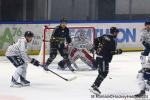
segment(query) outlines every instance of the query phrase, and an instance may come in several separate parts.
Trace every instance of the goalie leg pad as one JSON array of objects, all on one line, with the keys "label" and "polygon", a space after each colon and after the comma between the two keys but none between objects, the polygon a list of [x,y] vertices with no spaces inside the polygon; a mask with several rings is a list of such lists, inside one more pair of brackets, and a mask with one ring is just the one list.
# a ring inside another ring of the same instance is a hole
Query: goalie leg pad
[{"label": "goalie leg pad", "polygon": [[93,59],[92,56],[86,51],[83,49],[82,51],[87,59],[89,59],[92,63]]},{"label": "goalie leg pad", "polygon": [[88,65],[93,69],[95,69],[93,70],[97,69],[97,65],[95,60],[93,58],[86,50],[82,50],[82,53],[84,54],[80,54],[85,56],[80,57],[82,61],[86,63]]}]

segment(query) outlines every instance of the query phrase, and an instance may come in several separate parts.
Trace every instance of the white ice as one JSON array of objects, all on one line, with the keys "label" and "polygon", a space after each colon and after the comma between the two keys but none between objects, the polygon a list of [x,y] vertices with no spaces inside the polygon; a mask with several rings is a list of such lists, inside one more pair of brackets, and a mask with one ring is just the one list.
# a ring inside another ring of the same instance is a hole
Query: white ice
[{"label": "white ice", "polygon": [[[108,98],[92,97],[93,95],[89,90],[90,87],[93,83],[97,76],[98,71],[82,71],[74,73],[73,73],[69,71],[61,71],[54,68],[52,67],[57,67],[57,63],[52,63],[49,68],[53,70],[57,73],[63,76],[64,77],[69,78],[77,75],[77,79],[73,81],[69,82],[67,82],[52,74],[53,73],[48,73],[44,72],[42,68],[38,68],[30,64],[29,63],[27,74],[27,79],[31,82],[31,86],[29,87],[15,88],[10,87],[10,83],[11,77],[15,70],[15,67],[4,57],[0,57],[0,100],[124,100],[124,98]],[[139,92],[139,90],[136,78],[138,71],[141,67],[140,62],[140,52],[130,52],[128,53],[123,53],[122,55],[118,55],[114,56],[114,57],[111,64],[110,62],[110,70],[108,75],[99,88],[102,93],[102,95],[106,95],[129,96],[133,95]],[[136,99],[130,98],[125,99],[128,100],[134,100]],[[56,58],[56,62],[60,60],[60,58]],[[78,63],[79,66],[83,65],[80,63]],[[149,94],[148,92],[147,95]]]}]

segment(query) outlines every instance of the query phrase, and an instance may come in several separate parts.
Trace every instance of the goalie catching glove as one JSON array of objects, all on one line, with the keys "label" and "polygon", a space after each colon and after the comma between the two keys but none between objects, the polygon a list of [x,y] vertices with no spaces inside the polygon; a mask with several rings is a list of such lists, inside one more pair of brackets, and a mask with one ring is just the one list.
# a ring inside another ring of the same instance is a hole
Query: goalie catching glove
[{"label": "goalie catching glove", "polygon": [[111,52],[113,55],[118,54],[122,54],[123,50],[122,52],[122,49],[116,49],[116,50]]},{"label": "goalie catching glove", "polygon": [[32,58],[31,62],[29,62],[36,66],[39,66],[40,64],[41,63],[37,60],[33,58]]}]

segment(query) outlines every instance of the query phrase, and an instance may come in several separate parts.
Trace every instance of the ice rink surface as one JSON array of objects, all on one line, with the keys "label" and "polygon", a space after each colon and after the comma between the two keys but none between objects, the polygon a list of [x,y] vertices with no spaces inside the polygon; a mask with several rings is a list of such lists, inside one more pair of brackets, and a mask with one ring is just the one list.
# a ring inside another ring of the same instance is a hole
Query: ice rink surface
[{"label": "ice rink surface", "polygon": [[[123,53],[122,55],[118,55],[114,56],[114,57],[111,64],[110,62],[110,69],[109,73],[107,77],[103,82],[99,89],[102,93],[101,96],[107,96],[105,97],[97,97],[90,92],[89,89],[90,87],[93,83],[97,76],[97,70],[95,71],[81,71],[74,73],[73,73],[69,71],[61,71],[56,69],[57,65],[55,62],[50,65],[50,69],[67,78],[74,77],[72,76],[77,76],[77,79],[73,81],[69,82],[67,82],[52,74],[53,73],[48,73],[44,72],[42,68],[38,68],[30,64],[29,64],[27,72],[27,78],[31,83],[31,87],[13,88],[10,87],[10,83],[11,77],[15,70],[15,68],[12,64],[8,62],[5,57],[0,57],[0,100],[135,100],[135,98],[121,98],[121,96],[131,96],[139,92],[139,90],[136,78],[138,71],[141,68],[140,63],[140,52],[130,52],[128,53]],[[85,65],[79,62],[78,61],[78,65],[83,67],[87,65]],[[57,62],[57,61],[61,60],[58,56],[55,61]],[[150,96],[148,92],[149,99],[144,99],[146,100],[150,100]],[[112,96],[117,96],[116,98]],[[145,100],[143,99],[138,99],[141,100]]]}]

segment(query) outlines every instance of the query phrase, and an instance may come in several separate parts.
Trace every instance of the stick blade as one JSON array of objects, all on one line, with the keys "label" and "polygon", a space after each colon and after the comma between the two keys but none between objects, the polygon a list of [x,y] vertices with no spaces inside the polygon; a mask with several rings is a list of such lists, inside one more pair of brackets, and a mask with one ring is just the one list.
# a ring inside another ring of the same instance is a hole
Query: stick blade
[{"label": "stick blade", "polygon": [[72,81],[76,79],[78,77],[76,76],[73,77],[69,79],[68,80],[68,81]]}]

